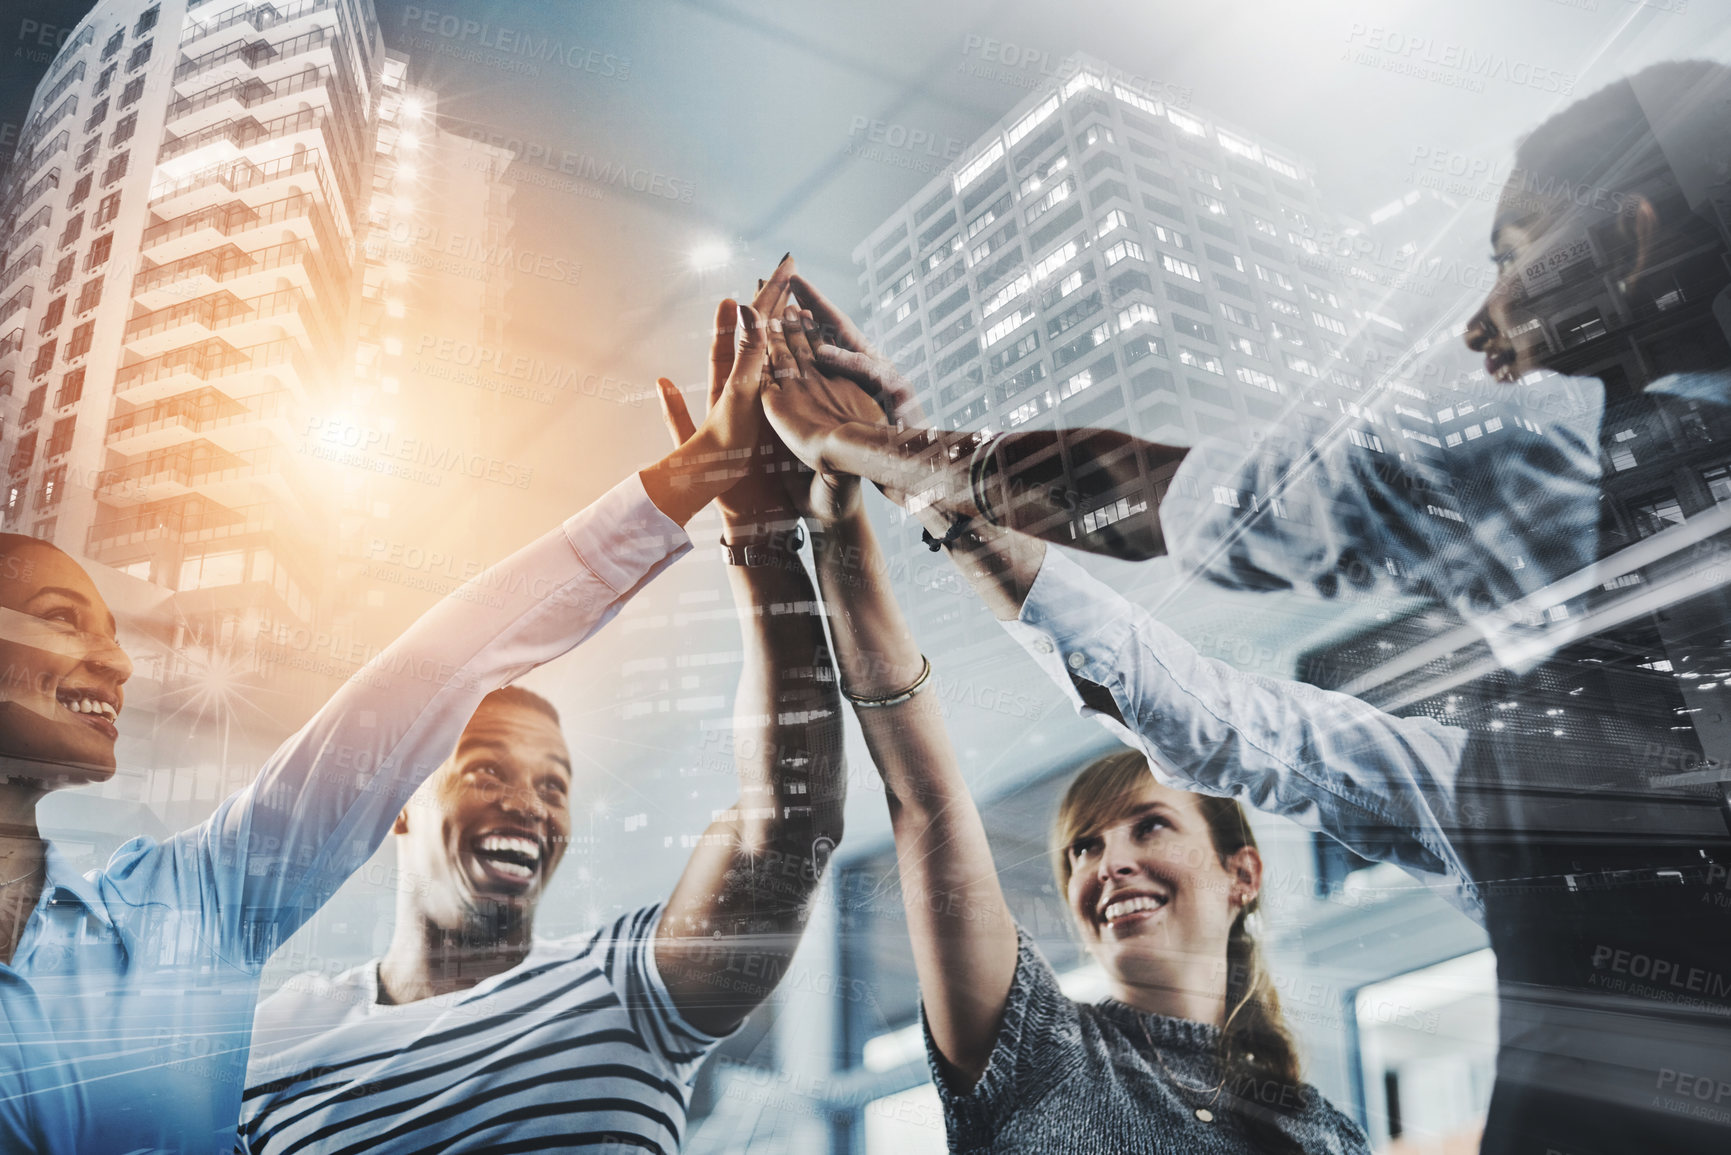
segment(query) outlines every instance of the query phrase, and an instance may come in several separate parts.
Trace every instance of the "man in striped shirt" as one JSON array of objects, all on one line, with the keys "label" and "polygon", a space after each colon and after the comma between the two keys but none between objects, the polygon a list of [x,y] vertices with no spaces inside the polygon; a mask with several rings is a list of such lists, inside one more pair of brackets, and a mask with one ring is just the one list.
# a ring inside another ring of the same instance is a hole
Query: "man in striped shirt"
[{"label": "man in striped shirt", "polygon": [[[681,1143],[690,1091],[701,1060],[772,991],[799,941],[806,903],[840,834],[844,783],[837,690],[812,585],[797,558],[797,500],[786,488],[785,456],[766,427],[758,459],[768,465],[721,498],[729,576],[744,634],[745,664],[735,705],[735,758],[741,781],[741,802],[710,825],[668,901],[637,910],[591,933],[554,942],[533,939],[535,911],[564,851],[570,823],[570,760],[554,708],[525,689],[510,687],[487,696],[460,736],[454,752],[401,813],[394,828],[400,869],[394,937],[384,957],[332,978],[299,975],[259,1007],[236,1148],[251,1155],[600,1149],[675,1152]],[[676,390],[664,380],[663,401],[678,442],[692,426]],[[721,336],[712,359],[712,398],[730,372],[732,344]],[[734,326],[724,305],[717,331]]]}]

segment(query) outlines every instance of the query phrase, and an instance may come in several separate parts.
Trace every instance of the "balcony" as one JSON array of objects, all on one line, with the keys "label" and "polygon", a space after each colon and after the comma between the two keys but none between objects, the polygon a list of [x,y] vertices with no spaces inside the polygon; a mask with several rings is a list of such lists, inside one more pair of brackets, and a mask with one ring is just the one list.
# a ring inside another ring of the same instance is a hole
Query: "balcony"
[{"label": "balcony", "polygon": [[259,499],[261,489],[279,500],[293,500],[283,470],[290,458],[273,449],[252,450],[238,455],[201,441],[189,447],[159,451],[121,467],[103,471],[96,488],[99,499],[111,505],[132,506],[197,494],[225,508]]},{"label": "balcony", "polygon": [[275,370],[279,380],[286,375],[296,385],[302,384],[303,360],[297,342],[291,339],[280,339],[238,350],[219,339],[184,348],[125,367],[116,374],[116,392],[124,395],[128,403],[142,404],[190,391],[213,382],[265,369]]},{"label": "balcony", "polygon": [[254,70],[286,62],[311,53],[325,50],[337,40],[338,35],[335,29],[320,27],[275,44],[263,37],[239,38],[194,58],[183,59],[174,70],[172,82],[177,85],[225,65],[238,64]]},{"label": "balcony", "polygon": [[239,4],[219,12],[205,21],[189,20],[182,32],[179,47],[183,50],[200,41],[233,27],[241,26],[248,27],[261,34],[281,25],[322,11],[334,9],[334,0],[300,0],[282,7],[271,3]]},{"label": "balcony", "polygon": [[322,151],[313,149],[302,153],[279,158],[260,164],[241,158],[212,165],[181,178],[152,185],[149,202],[152,210],[163,216],[176,216],[212,205],[227,198],[223,194],[236,195],[279,181],[291,181],[293,191],[320,194],[328,204],[334,197],[321,162]]},{"label": "balcony", "polygon": [[106,565],[119,566],[148,558],[162,543],[179,540],[179,533],[169,526],[139,518],[127,520],[135,528],[122,528],[119,522],[98,523],[92,526],[87,534],[86,555]]},{"label": "balcony", "polygon": [[[147,357],[157,356],[193,341],[214,337],[217,333],[274,319],[278,322],[269,333],[251,334],[252,339],[284,336],[284,325],[303,340],[308,337],[307,329],[298,314],[312,309],[312,302],[301,289],[293,288],[244,299],[225,291],[162,308],[134,319],[126,328],[123,338],[132,354]],[[230,335],[231,342],[249,339]]]},{"label": "balcony", "polygon": [[270,82],[252,76],[230,78],[197,93],[176,99],[168,107],[165,124],[169,128],[179,128],[183,134],[195,131],[208,124],[249,111],[266,110],[272,103],[298,97],[297,104],[317,102],[337,80],[333,69],[310,65],[300,71]]},{"label": "balcony", "polygon": [[142,270],[134,279],[132,294],[137,302],[156,310],[171,304],[183,303],[192,295],[204,296],[216,292],[219,286],[249,276],[306,264],[317,259],[317,250],[305,241],[296,240],[249,252],[231,244],[194,256]]},{"label": "balcony", "polygon": [[37,244],[29,251],[5,267],[4,271],[0,273],[0,292],[4,292],[21,276],[29,270],[40,266],[43,253],[42,245]]},{"label": "balcony", "polygon": [[291,510],[268,502],[228,508],[193,493],[174,500],[158,501],[134,507],[96,522],[87,533],[86,554],[105,564],[119,565],[149,557],[163,543],[177,543],[190,547],[248,537],[271,536],[287,544],[284,552],[297,556],[310,552],[310,534],[293,518]]},{"label": "balcony", "polygon": [[106,447],[130,457],[202,438],[234,453],[271,443],[290,444],[292,397],[286,390],[275,390],[238,400],[212,387],[177,396],[124,412],[111,419],[106,426]]},{"label": "balcony", "polygon": [[328,118],[321,110],[307,109],[263,122],[251,116],[226,119],[177,137],[171,136],[164,141],[158,159],[158,164],[164,164],[208,146],[225,144],[236,151],[301,133],[315,133],[323,141],[322,124]]},{"label": "balcony", "polygon": [[50,188],[59,188],[61,170],[57,165],[36,179],[23,193],[17,202],[20,211],[27,208],[39,197]]},{"label": "balcony", "polygon": [[[176,260],[176,254],[191,255],[217,247],[225,239],[243,235],[251,230],[308,219],[318,203],[310,194],[295,192],[288,196],[256,205],[237,200],[209,206],[154,224],[145,230],[141,238],[141,251],[158,253],[152,258],[158,261]],[[166,245],[170,251],[160,252]]]},{"label": "balcony", "polygon": [[33,302],[35,285],[26,285],[0,305],[0,326],[20,310],[29,307]]}]

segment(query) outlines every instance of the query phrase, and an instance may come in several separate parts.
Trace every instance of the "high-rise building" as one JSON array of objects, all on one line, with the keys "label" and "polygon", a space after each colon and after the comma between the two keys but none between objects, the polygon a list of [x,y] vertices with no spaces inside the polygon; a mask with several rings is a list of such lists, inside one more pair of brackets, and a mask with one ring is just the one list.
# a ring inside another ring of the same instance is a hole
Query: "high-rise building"
[{"label": "high-rise building", "polygon": [[[207,0],[102,0],[77,26],[39,83],[0,202],[0,500],[4,529],[50,541],[82,560],[118,607],[139,663],[127,702],[136,761],[154,770],[117,791],[157,807],[173,824],[251,776],[259,759],[312,710],[347,669],[311,651],[285,654],[276,640],[338,634],[355,590],[340,587],[341,525],[382,507],[363,470],[344,470],[307,451],[312,434],[332,420],[413,401],[397,391],[407,306],[427,298],[464,311],[464,334],[498,334],[509,271],[491,270],[464,293],[369,258],[369,244],[397,221],[437,215],[450,231],[484,234],[508,228],[508,206],[498,193],[504,160],[432,124],[433,95],[407,85],[407,61],[384,53],[371,0],[298,0],[285,4]],[[437,197],[415,199],[402,186],[417,173],[400,158],[425,142],[439,161]]]},{"label": "high-rise building", "polygon": [[[199,716],[205,691],[218,695],[257,672],[243,642],[264,618],[312,627],[322,596],[325,504],[293,448],[308,406],[345,387],[352,346],[357,240],[372,148],[370,122],[380,62],[378,28],[370,4],[348,0],[297,0],[292,4],[103,0],[80,23],[37,87],[4,200],[4,340],[0,386],[6,393],[4,527],[52,542],[110,576],[163,594],[156,612],[164,659],[152,667],[161,709]],[[227,786],[230,740],[278,735],[300,709],[291,682],[248,699],[249,726],[224,725],[221,765],[199,769],[196,789],[153,782],[151,788],[196,801]]]},{"label": "high-rise building", "polygon": [[[1079,56],[1074,71],[1032,92],[854,250],[869,337],[902,367],[935,423],[956,429],[1056,426],[1066,454],[1075,430],[1106,427],[1178,445],[1213,436],[1248,446],[1251,431],[1278,423],[1296,433],[1324,428],[1355,408],[1364,383],[1346,347],[1363,331],[1400,328],[1391,318],[1368,316],[1354,280],[1315,260],[1324,239],[1343,231],[1334,214],[1320,202],[1310,168],[1294,154],[1252,134],[1148,95],[1104,63]],[[1164,493],[1164,482],[1143,480],[1075,513],[1078,534],[1139,511]],[[922,626],[961,646],[970,609],[961,598],[931,597],[914,601]]]}]

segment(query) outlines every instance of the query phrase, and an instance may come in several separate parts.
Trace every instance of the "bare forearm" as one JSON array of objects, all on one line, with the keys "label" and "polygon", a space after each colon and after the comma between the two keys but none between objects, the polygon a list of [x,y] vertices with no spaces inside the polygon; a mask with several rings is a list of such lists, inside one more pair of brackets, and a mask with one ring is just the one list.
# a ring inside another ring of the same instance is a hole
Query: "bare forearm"
[{"label": "bare forearm", "polygon": [[824,457],[834,469],[869,478],[916,516],[940,518],[944,527],[962,517],[1058,544],[1128,560],[1142,560],[1166,553],[1159,517],[1159,503],[1188,450],[1145,441],[1111,429],[1040,430],[991,435],[856,424],[841,425],[828,436]]},{"label": "bare forearm", "polygon": [[657,950],[658,963],[679,1007],[696,1025],[718,1033],[731,1028],[772,992],[798,944],[808,902],[841,835],[845,782],[838,697],[813,587],[803,569],[729,567],[729,579],[741,616],[744,664],[727,753],[739,775],[740,795],[734,807],[720,813],[701,839],[668,905]]},{"label": "bare forearm", "polygon": [[[976,1078],[989,1054],[1015,967],[1016,934],[998,879],[984,827],[961,772],[943,720],[941,698],[929,683],[924,691],[895,706],[857,707],[855,713],[886,789],[909,928],[929,1021],[941,1052],[960,1070]],[[870,527],[861,517],[831,527],[818,554],[818,568],[844,683],[855,696],[888,697],[914,683],[925,662],[888,587],[886,568]]]},{"label": "bare forearm", "polygon": [[742,614],[743,674],[734,711],[735,760],[739,771],[742,808],[741,839],[748,852],[800,849],[810,858],[813,843],[833,845],[840,841],[845,793],[839,692],[816,593],[804,568],[752,568],[729,566],[729,579]]}]

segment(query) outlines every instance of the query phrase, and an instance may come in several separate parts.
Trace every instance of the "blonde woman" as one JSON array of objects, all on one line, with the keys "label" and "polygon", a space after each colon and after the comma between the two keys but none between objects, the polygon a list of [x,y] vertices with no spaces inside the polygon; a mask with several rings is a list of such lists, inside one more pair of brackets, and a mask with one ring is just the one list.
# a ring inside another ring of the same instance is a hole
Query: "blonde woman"
[{"label": "blonde woman", "polygon": [[[1258,903],[1263,861],[1237,802],[1182,792],[1157,784],[1139,753],[1117,754],[1093,763],[1073,781],[1060,811],[1053,846],[1057,880],[1082,941],[1109,978],[1111,997],[1090,1006],[1065,997],[1049,964],[1015,924],[998,882],[988,842],[933,697],[922,693],[931,673],[889,591],[876,578],[887,571],[851,478],[818,475],[812,493],[823,524],[816,556],[842,681],[886,788],[910,933],[920,982],[929,1055],[953,1151],[964,1152],[1367,1152],[1361,1129],[1299,1079],[1298,1059],[1246,922]],[[825,392],[832,384],[815,368],[802,318],[790,310],[770,339],[774,378]],[[864,394],[837,382],[837,405]]]}]

